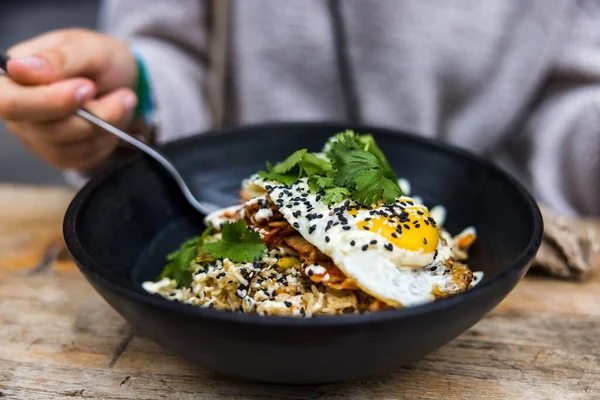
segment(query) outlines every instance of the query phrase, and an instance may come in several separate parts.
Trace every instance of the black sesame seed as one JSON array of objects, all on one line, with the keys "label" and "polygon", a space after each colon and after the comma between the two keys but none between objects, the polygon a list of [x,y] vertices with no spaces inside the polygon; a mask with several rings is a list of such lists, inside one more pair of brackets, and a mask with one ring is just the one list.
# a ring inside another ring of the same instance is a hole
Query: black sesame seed
[{"label": "black sesame seed", "polygon": [[298,222],[294,222],[293,225],[294,226],[292,227],[299,228],[299,223]]},{"label": "black sesame seed", "polygon": [[394,232],[390,235],[394,238],[398,238],[398,234]]},{"label": "black sesame seed", "polygon": [[369,243],[372,245],[376,245],[377,244],[377,240],[373,240]]},{"label": "black sesame seed", "polygon": [[288,301],[284,301],[285,306],[288,308],[292,307],[292,303]]},{"label": "black sesame seed", "polygon": [[312,276],[313,274],[313,272],[310,268],[307,272],[308,277],[309,276]]},{"label": "black sesame seed", "polygon": [[431,266],[430,269],[430,271],[436,271],[437,270],[437,266]]},{"label": "black sesame seed", "polygon": [[393,245],[389,243],[385,245],[384,244],[385,249],[389,251],[392,251],[393,249]]},{"label": "black sesame seed", "polygon": [[319,195],[316,197],[316,201],[319,202],[321,199],[321,195]]},{"label": "black sesame seed", "polygon": [[283,191],[282,193],[281,191],[278,197],[278,199],[282,199],[282,198],[284,195]]},{"label": "black sesame seed", "polygon": [[426,238],[423,239],[423,244],[427,245],[428,243]]},{"label": "black sesame seed", "polygon": [[364,219],[364,221],[368,221],[367,222],[371,220],[371,219],[372,218],[368,217]]},{"label": "black sesame seed", "polygon": [[424,223],[427,225],[429,225],[429,221],[428,220],[424,220]]},{"label": "black sesame seed", "polygon": [[312,225],[309,229],[309,234],[312,234],[316,228],[316,225]]},{"label": "black sesame seed", "polygon": [[367,226],[363,226],[363,229],[367,231],[368,231],[371,229]]},{"label": "black sesame seed", "polygon": [[213,303],[209,303],[208,308],[211,309],[215,306],[214,305]]},{"label": "black sesame seed", "polygon": [[342,227],[344,228],[342,229],[346,230],[350,230],[351,229],[350,226],[346,225]]},{"label": "black sesame seed", "polygon": [[355,242],[353,239],[350,243],[351,246],[355,246]]},{"label": "black sesame seed", "polygon": [[416,224],[415,227],[416,228],[420,228],[421,225],[420,224]]},{"label": "black sesame seed", "polygon": [[330,242],[330,238],[327,236],[326,235],[325,240],[328,244]]},{"label": "black sesame seed", "polygon": [[366,251],[368,248],[368,244],[366,244],[362,246],[362,251]]},{"label": "black sesame seed", "polygon": [[410,230],[410,226],[408,224],[404,224],[403,227],[408,230]]},{"label": "black sesame seed", "polygon": [[424,215],[424,213],[423,212],[419,210],[418,212],[417,210],[417,214],[420,215]]},{"label": "black sesame seed", "polygon": [[434,260],[437,258],[438,254],[438,250],[435,250],[434,255]]}]

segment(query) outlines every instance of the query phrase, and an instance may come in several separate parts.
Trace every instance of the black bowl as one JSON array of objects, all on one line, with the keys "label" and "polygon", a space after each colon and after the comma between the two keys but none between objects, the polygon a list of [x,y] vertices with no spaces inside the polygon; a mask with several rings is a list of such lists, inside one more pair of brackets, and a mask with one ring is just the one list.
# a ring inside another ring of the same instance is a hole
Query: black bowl
[{"label": "black bowl", "polygon": [[335,124],[271,124],[220,130],[169,144],[164,149],[190,179],[201,198],[221,205],[236,204],[241,180],[264,166],[265,159],[279,160],[298,148],[307,147],[312,151],[320,150],[327,137],[348,128],[363,133],[373,133],[399,176],[409,179],[415,195],[420,195],[428,205],[444,204],[448,211],[446,226],[453,235],[471,224],[477,228],[479,237],[473,248],[469,263],[473,270],[485,271],[485,279],[472,290],[449,299],[413,308],[360,315],[318,317],[309,319],[238,314],[184,305],[147,294],[141,287],[141,282],[154,279],[163,267],[165,255],[190,236],[203,230],[202,218],[186,203],[173,183],[154,163],[141,156],[96,177],[81,190],[68,209],[64,224],[66,243],[82,273],[107,302],[145,335],[167,349],[211,370],[248,379],[289,384],[312,384],[357,379],[387,372],[395,367],[418,360],[462,333],[477,322],[507,295],[525,273],[541,242],[543,225],[539,209],[530,195],[516,182],[490,163],[458,149],[397,131]]}]

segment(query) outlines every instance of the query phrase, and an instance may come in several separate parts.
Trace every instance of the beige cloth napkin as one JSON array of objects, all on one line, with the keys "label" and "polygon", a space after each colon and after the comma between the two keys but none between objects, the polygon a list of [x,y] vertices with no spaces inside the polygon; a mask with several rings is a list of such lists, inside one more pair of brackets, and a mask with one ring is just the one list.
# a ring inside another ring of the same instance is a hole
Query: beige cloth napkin
[{"label": "beige cloth napkin", "polygon": [[543,241],[539,251],[535,258],[531,268],[545,271],[554,277],[571,280],[587,280],[600,265],[600,221],[587,223],[561,216],[544,207],[540,206],[545,223]]}]

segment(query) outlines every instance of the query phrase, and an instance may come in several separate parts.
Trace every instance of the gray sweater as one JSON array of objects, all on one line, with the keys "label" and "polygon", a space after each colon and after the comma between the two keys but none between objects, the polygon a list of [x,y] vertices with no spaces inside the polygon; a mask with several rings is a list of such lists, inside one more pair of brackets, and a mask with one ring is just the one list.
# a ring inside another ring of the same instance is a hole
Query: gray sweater
[{"label": "gray sweater", "polygon": [[165,142],[222,125],[275,121],[342,120],[391,127],[446,141],[492,158],[526,184],[540,202],[566,215],[600,214],[600,0],[345,0],[341,1],[311,0],[109,0],[104,3],[102,25],[106,32],[129,40],[147,63],[157,106],[158,141]]}]

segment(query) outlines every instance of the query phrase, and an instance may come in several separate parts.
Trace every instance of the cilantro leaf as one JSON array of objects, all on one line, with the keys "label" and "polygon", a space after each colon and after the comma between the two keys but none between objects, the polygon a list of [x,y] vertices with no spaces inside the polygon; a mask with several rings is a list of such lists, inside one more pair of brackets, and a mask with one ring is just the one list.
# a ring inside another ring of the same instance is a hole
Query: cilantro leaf
[{"label": "cilantro leaf", "polygon": [[373,155],[359,148],[354,148],[339,141],[333,144],[332,151],[333,166],[336,172],[334,176],[334,181],[336,185],[354,188],[356,176],[375,168],[380,168],[377,158]]},{"label": "cilantro leaf", "polygon": [[330,155],[335,172],[334,180],[335,184],[351,190],[351,196],[358,204],[371,205],[383,200],[389,204],[402,194],[395,175],[379,149],[375,146],[370,148],[383,157],[383,163],[377,155],[366,150],[356,138],[346,134],[331,145]]},{"label": "cilantro leaf", "polygon": [[316,180],[316,184],[322,189],[330,188],[335,186],[334,178],[332,177],[322,176],[318,176]]},{"label": "cilantro leaf", "polygon": [[161,274],[160,277],[163,278],[167,277],[176,281],[179,287],[185,287],[190,285],[192,281],[192,277],[191,266],[197,255],[199,245],[202,240],[201,235],[188,240],[176,251],[167,256],[167,260],[168,262]]},{"label": "cilantro leaf", "polygon": [[291,185],[295,183],[299,180],[301,173],[300,168],[295,168],[283,174],[270,171],[259,171],[258,174],[260,178],[273,180],[281,182],[287,185]]},{"label": "cilantro leaf", "polygon": [[307,184],[308,182],[309,189],[311,193],[315,193],[319,192],[322,188],[318,185],[318,176],[315,176],[308,178]]},{"label": "cilantro leaf", "polygon": [[190,285],[192,281],[193,262],[201,262],[210,261],[214,259],[211,255],[204,252],[203,247],[206,239],[217,232],[214,227],[209,227],[199,236],[194,237],[184,242],[178,250],[171,253],[166,257],[168,262],[161,274],[159,278],[169,278],[175,280],[179,287],[185,287]]},{"label": "cilantro leaf", "polygon": [[259,171],[258,174],[262,179],[269,179],[281,182],[287,185],[295,184],[299,180],[303,173],[303,169],[300,162],[306,154],[307,150],[306,149],[302,149],[295,152],[285,160],[273,166],[270,162],[267,162],[267,171]]},{"label": "cilantro leaf", "polygon": [[223,259],[227,258],[233,262],[239,263],[255,261],[263,256],[266,246],[262,241],[258,232],[248,229],[243,220],[240,220],[234,223],[224,223],[222,230],[222,238],[218,241],[204,244],[204,250],[211,254],[216,258]]},{"label": "cilantro leaf", "polygon": [[304,171],[308,177],[323,174],[332,169],[331,163],[311,153],[307,153],[302,156],[301,165]]},{"label": "cilantro leaf", "polygon": [[372,169],[362,173],[355,178],[356,186],[355,190],[352,194],[352,196],[359,204],[374,204],[378,202],[382,199],[388,204],[393,203],[400,194],[400,190],[397,184],[394,184],[394,181],[385,178],[382,169]]},{"label": "cilantro leaf", "polygon": [[323,202],[327,205],[329,205],[342,202],[351,194],[349,190],[345,188],[341,187],[333,187],[324,190],[325,194],[323,197]]},{"label": "cilantro leaf", "polygon": [[285,160],[275,165],[274,167],[270,168],[269,167],[270,171],[279,174],[284,174],[290,171],[299,164],[302,159],[307,152],[307,149],[302,149],[295,152],[291,155]]}]

